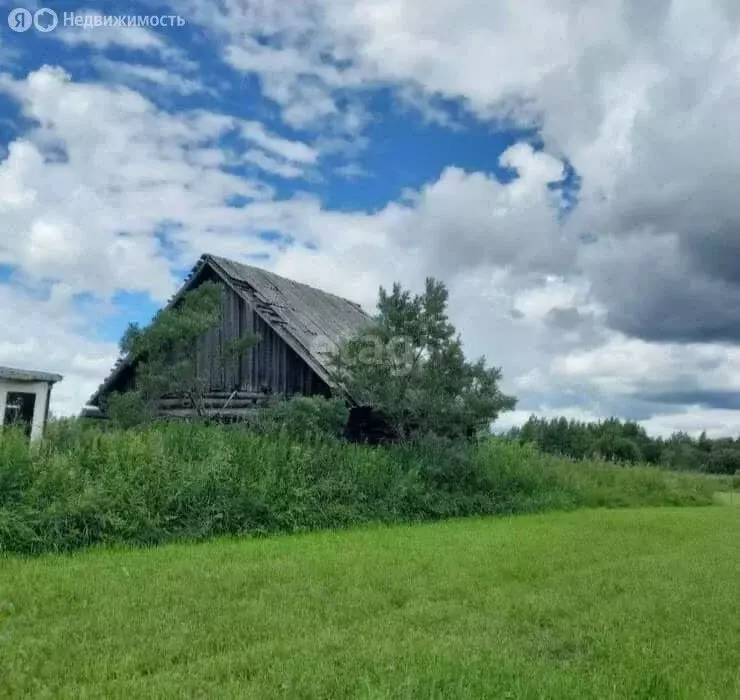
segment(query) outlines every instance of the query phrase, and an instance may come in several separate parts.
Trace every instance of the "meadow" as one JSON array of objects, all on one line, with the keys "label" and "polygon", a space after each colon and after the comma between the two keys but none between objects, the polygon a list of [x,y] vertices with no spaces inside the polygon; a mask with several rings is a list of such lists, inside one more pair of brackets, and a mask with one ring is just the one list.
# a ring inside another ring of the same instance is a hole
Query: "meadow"
[{"label": "meadow", "polygon": [[152,548],[95,548],[74,554],[0,558],[0,696],[11,698],[464,698],[668,698],[740,698],[740,599],[737,594],[740,507],[718,506],[690,508],[593,509],[512,517],[474,518],[419,525],[381,526],[256,539],[230,538]]}]

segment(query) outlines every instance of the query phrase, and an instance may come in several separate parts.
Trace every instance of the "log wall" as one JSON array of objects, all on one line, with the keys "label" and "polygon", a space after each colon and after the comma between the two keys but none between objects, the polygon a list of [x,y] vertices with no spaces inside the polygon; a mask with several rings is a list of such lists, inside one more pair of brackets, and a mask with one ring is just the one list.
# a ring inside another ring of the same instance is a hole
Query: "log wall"
[{"label": "log wall", "polygon": [[[302,360],[254,310],[249,304],[232,289],[223,284],[222,326],[208,332],[199,343],[198,352],[199,368],[207,368],[210,378],[210,389],[216,391],[240,391],[284,395],[329,395],[329,389],[325,382]],[[228,344],[245,336],[245,334],[256,334],[259,339],[257,345],[246,350],[237,358],[221,361],[223,349]]]}]

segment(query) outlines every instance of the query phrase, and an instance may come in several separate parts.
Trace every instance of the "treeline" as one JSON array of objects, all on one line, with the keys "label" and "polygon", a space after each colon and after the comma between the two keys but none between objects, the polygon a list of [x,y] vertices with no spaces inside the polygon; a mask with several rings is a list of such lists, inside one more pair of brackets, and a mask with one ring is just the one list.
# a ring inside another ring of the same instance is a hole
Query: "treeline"
[{"label": "treeline", "polygon": [[670,438],[652,437],[638,423],[613,419],[591,423],[565,419],[564,417],[548,419],[531,416],[525,424],[510,431],[507,436],[522,443],[532,443],[546,453],[578,459],[601,459],[617,462],[634,463],[641,462],[677,470],[729,475],[740,473],[740,439],[727,438],[709,439],[704,432],[696,439],[683,432],[674,433]]}]

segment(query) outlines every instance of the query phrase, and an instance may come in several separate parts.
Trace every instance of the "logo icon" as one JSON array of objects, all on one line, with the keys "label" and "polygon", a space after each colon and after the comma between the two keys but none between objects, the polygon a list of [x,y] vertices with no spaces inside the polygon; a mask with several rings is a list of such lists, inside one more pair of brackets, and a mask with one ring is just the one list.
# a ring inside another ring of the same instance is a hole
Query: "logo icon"
[{"label": "logo icon", "polygon": [[19,32],[24,32],[29,30],[33,24],[33,20],[31,12],[23,8],[16,8],[11,10],[8,16],[8,24],[12,31]]},{"label": "logo icon", "polygon": [[58,18],[57,14],[54,10],[47,8],[42,8],[34,13],[33,21],[35,28],[40,32],[44,33],[53,31],[58,24]]}]

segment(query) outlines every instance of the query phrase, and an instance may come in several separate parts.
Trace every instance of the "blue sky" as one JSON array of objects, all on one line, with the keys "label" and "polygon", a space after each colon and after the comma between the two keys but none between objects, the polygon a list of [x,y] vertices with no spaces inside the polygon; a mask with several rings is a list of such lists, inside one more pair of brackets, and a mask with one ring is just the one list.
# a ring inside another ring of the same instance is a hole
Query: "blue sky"
[{"label": "blue sky", "polygon": [[[503,424],[519,422],[531,412],[593,419],[613,415],[641,420],[654,433],[680,429],[732,435],[740,426],[734,395],[740,396],[740,291],[728,258],[740,250],[733,180],[740,172],[740,151],[720,142],[717,133],[730,134],[740,95],[736,78],[740,14],[720,0],[699,11],[687,0],[668,0],[648,6],[629,0],[602,0],[591,8],[571,0],[504,1],[489,7],[471,0],[306,0],[288,4],[270,0],[183,0],[177,3],[47,3],[60,20],[54,31],[13,31],[3,17],[0,41],[0,313],[9,332],[0,342],[0,363],[62,372],[66,378],[55,394],[55,411],[73,414],[106,374],[117,353],[116,343],[129,321],[146,321],[171,294],[203,251],[238,258],[355,299],[372,310],[378,286],[396,281],[417,289],[427,274],[443,278],[451,291],[451,310],[470,354],[485,355],[504,370],[505,388],[521,400]],[[135,17],[181,17],[182,24],[158,21],[134,27]],[[65,13],[83,26],[64,26]],[[33,14],[45,5],[25,3]]]}]

